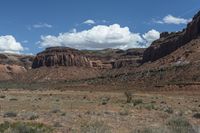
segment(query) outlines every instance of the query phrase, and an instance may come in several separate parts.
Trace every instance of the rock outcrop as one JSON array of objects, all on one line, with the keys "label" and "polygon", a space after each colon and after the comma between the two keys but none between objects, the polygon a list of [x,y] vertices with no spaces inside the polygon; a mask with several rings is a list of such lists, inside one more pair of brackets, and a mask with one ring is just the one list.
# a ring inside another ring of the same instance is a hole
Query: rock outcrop
[{"label": "rock outcrop", "polygon": [[33,62],[32,67],[33,69],[45,66],[46,67],[50,67],[65,66],[69,66],[86,67],[91,67],[91,63],[89,59],[80,51],[75,49],[64,47],[50,47],[52,48],[48,48],[44,51],[40,53],[38,53]]},{"label": "rock outcrop", "polygon": [[14,54],[0,53],[0,64],[5,65],[17,65],[23,67],[27,69],[30,69],[32,64],[32,62],[34,58],[34,56],[28,55],[20,55]]},{"label": "rock outcrop", "polygon": [[154,61],[167,55],[171,53],[192,40],[197,38],[200,34],[200,12],[198,12],[194,17],[192,21],[187,25],[187,28],[179,32],[169,33],[165,32],[161,34],[161,38],[158,40],[154,41],[150,47],[145,50],[143,57],[143,62]]}]

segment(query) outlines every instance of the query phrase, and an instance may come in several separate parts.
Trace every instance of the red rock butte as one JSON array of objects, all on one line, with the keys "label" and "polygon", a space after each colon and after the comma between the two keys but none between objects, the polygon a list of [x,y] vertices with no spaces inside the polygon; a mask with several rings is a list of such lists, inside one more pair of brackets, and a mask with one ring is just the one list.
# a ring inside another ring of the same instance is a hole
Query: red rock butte
[{"label": "red rock butte", "polygon": [[74,49],[66,47],[52,47],[48,48],[44,51],[40,53],[38,53],[33,62],[32,68],[47,67],[67,66],[87,67],[91,67],[91,63],[90,61],[81,51]]}]

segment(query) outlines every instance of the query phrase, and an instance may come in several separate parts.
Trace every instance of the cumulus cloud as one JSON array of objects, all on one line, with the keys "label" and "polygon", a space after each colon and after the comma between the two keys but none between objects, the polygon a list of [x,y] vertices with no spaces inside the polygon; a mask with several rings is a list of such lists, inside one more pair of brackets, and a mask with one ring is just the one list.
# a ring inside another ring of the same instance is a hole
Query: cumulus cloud
[{"label": "cumulus cloud", "polygon": [[11,35],[8,35],[4,36],[0,36],[0,52],[5,53],[19,53],[24,50],[23,45],[22,47],[21,43],[17,42],[15,38]]},{"label": "cumulus cloud", "polygon": [[153,30],[146,34],[142,37],[139,33],[134,33],[130,31],[128,27],[122,27],[118,24],[114,24],[109,26],[103,25],[94,26],[93,28],[79,32],[73,32],[61,33],[57,36],[47,35],[49,36],[41,36],[41,40],[40,43],[41,47],[45,47],[62,46],[70,47],[78,49],[96,49],[115,48],[126,49],[131,48],[135,48],[144,47],[148,44],[145,43],[148,42],[152,41],[158,37],[157,32]]},{"label": "cumulus cloud", "polygon": [[146,42],[146,45],[149,45],[154,41],[160,38],[160,33],[157,31],[153,29],[149,31],[143,35],[142,35]]},{"label": "cumulus cloud", "polygon": [[45,23],[38,23],[40,24],[35,24],[31,27],[36,28],[52,28],[53,26],[49,24]]},{"label": "cumulus cloud", "polygon": [[189,23],[192,19],[187,19],[179,17],[177,17],[170,15],[165,16],[162,20],[155,21],[156,23],[165,24],[174,24],[178,25],[181,24],[185,24]]},{"label": "cumulus cloud", "polygon": [[96,23],[94,20],[89,19],[89,20],[84,21],[83,24],[85,24],[92,25]]}]

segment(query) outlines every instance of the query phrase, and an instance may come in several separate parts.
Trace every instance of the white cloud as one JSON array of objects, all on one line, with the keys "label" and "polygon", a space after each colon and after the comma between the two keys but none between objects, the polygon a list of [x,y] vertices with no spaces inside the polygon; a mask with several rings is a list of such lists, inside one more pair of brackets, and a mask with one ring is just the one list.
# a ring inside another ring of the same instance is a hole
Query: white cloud
[{"label": "white cloud", "polygon": [[85,24],[92,25],[96,23],[94,20],[89,19],[89,20],[84,21],[83,24]]},{"label": "white cloud", "polygon": [[170,15],[165,16],[162,20],[155,21],[156,23],[163,24],[174,24],[178,25],[181,24],[185,24],[189,23],[192,19],[188,19],[177,17]]},{"label": "white cloud", "polygon": [[[134,33],[130,31],[128,27],[122,27],[118,24],[114,24],[109,26],[103,25],[94,26],[93,28],[79,32],[73,32],[61,33],[57,36],[47,35],[49,36],[41,36],[41,38],[40,47],[44,47],[63,46],[70,47],[78,49],[96,49],[113,48],[117,48],[124,49],[133,48],[144,47],[148,44],[146,42],[154,41],[155,38],[156,40],[158,36],[156,31],[154,30],[150,31],[149,33],[145,34],[143,38],[142,37],[139,33]],[[153,35],[148,35],[151,34]]]},{"label": "white cloud", "polygon": [[29,41],[28,40],[24,40],[24,41],[21,42],[23,43],[28,43]]},{"label": "white cloud", "polygon": [[15,38],[11,35],[8,35],[4,36],[0,36],[0,52],[7,53],[19,53],[24,50],[24,49],[21,44],[22,43],[17,42]]},{"label": "white cloud", "polygon": [[31,27],[36,28],[52,28],[53,26],[49,24],[45,23],[38,23],[40,24],[35,24]]},{"label": "white cloud", "polygon": [[153,29],[149,31],[143,35],[142,34],[143,37],[146,41],[146,45],[149,45],[154,41],[160,38],[160,33],[157,31]]}]

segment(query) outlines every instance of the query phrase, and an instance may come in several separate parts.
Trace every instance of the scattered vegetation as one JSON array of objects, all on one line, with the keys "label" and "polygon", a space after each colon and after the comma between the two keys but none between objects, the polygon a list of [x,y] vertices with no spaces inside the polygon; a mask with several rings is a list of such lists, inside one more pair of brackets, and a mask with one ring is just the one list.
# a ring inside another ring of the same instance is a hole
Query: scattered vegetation
[{"label": "scattered vegetation", "polygon": [[170,119],[169,119],[167,123],[165,124],[167,125],[160,125],[162,126],[155,128],[157,127],[152,127],[140,129],[135,130],[130,133],[198,133],[193,127],[185,118],[181,117],[174,117]]},{"label": "scattered vegetation", "polygon": [[0,133],[52,133],[52,129],[51,128],[46,126],[42,124],[34,123],[24,123],[18,122],[14,123],[4,122],[4,123],[0,125]]},{"label": "scattered vegetation", "polygon": [[170,132],[171,133],[195,133],[195,132],[192,125],[187,121],[189,120],[187,120],[183,117],[174,117],[170,119],[167,123],[167,127],[169,128]]},{"label": "scattered vegetation", "polygon": [[81,133],[111,133],[111,128],[103,122],[101,121],[97,121],[93,122],[85,123],[86,124],[82,125],[80,129]]},{"label": "scattered vegetation", "polygon": [[168,131],[166,128],[162,127],[158,128],[150,128],[138,129],[131,132],[129,133],[171,133],[169,132]]}]

